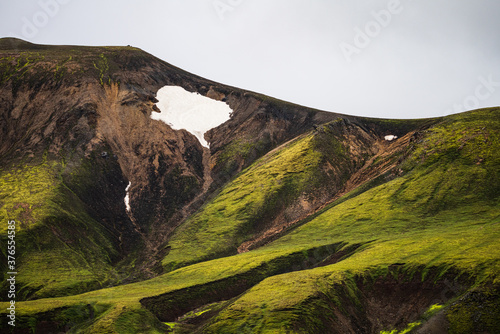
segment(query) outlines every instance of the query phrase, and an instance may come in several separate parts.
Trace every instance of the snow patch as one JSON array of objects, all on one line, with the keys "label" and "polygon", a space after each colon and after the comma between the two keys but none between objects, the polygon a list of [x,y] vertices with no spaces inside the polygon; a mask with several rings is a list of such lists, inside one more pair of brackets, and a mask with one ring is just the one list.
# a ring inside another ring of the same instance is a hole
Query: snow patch
[{"label": "snow patch", "polygon": [[155,104],[160,109],[161,113],[152,113],[151,118],[155,120],[161,120],[167,124],[175,130],[185,129],[194,135],[200,141],[201,145],[208,148],[209,144],[204,138],[204,134],[209,130],[220,125],[230,119],[230,116],[233,111],[225,102],[218,101],[208,98],[197,93],[192,93],[179,86],[163,86],[157,93],[156,97],[159,102]]},{"label": "snow patch", "polygon": [[129,197],[129,191],[131,184],[130,180],[125,190],[126,191],[126,195],[124,199],[124,200],[126,207],[127,212],[129,212],[131,209],[129,202],[130,198]]},{"label": "snow patch", "polygon": [[398,138],[397,136],[393,135],[386,135],[384,138],[386,139],[384,140],[391,141]]}]

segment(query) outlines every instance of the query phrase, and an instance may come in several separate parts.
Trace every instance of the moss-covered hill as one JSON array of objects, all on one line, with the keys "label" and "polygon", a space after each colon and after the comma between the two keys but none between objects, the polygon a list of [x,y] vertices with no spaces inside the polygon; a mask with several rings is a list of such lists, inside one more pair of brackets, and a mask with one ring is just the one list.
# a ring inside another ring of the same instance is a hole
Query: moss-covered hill
[{"label": "moss-covered hill", "polygon": [[[334,202],[296,228],[263,247],[247,252],[189,265],[150,280],[63,298],[45,299],[18,303],[20,325],[35,328],[43,325],[63,328],[70,325],[76,332],[152,332],[162,332],[173,326],[173,332],[253,333],[257,332],[344,333],[353,331],[371,333],[385,332],[398,333],[421,328],[444,328],[451,333],[498,332],[500,298],[498,289],[500,268],[498,242],[500,235],[499,184],[499,149],[500,108],[469,112],[444,118],[418,135],[397,166],[403,173],[396,177],[381,176]],[[311,133],[257,162],[238,178],[244,178],[266,166],[266,162],[302,152],[313,161],[320,153],[308,146],[315,134]],[[293,167],[283,165],[286,171]],[[222,239],[223,246],[230,244]]]},{"label": "moss-covered hill", "polygon": [[[102,138],[99,146],[76,145],[70,156],[62,141],[60,154],[50,149],[60,136],[42,137],[43,145],[24,139],[2,152],[0,183],[1,219],[18,219],[19,269],[15,329],[7,324],[7,299],[2,296],[0,324],[1,332],[36,333],[367,333],[500,333],[500,108],[483,109],[430,120],[393,120],[365,119],[318,112],[271,99],[222,86],[210,88],[223,93],[236,109],[234,119],[208,135],[212,141],[211,152],[198,150],[185,133],[181,136],[165,128],[157,130],[195,148],[177,153],[183,158],[179,160],[158,153],[162,146],[152,138],[140,142],[127,122],[115,127],[112,121],[125,112],[140,129],[150,100],[139,98],[132,103],[131,87],[151,76],[135,74],[129,86],[101,81],[97,71],[91,75],[76,80],[91,82],[95,102],[95,132],[77,128],[90,136],[68,137],[70,143]],[[123,199],[126,182],[143,169],[158,163],[154,158],[132,168],[128,164],[151,153],[165,164],[184,161],[176,178],[157,178],[170,172],[165,166],[133,179],[164,200],[154,207],[139,195],[131,198],[140,213],[155,208],[156,222],[133,221],[125,213]],[[172,205],[172,190],[177,198],[184,193],[174,186],[183,175],[206,185],[207,167],[214,181],[203,196],[196,196],[202,188],[194,186],[193,194]],[[124,280],[149,266],[144,263],[156,261],[154,278]],[[164,63],[153,77],[176,77]],[[187,81],[178,83],[195,88],[198,79],[182,72]],[[2,253],[6,257],[7,225],[1,231]],[[3,107],[3,115],[11,115],[20,99],[13,99],[11,107]],[[33,134],[43,132],[49,124],[37,127],[33,124],[26,128]],[[172,232],[160,238],[161,227],[170,226]],[[1,88],[12,92],[12,77]],[[101,157],[103,151],[118,155],[116,159]],[[121,77],[131,75],[121,62]],[[399,136],[390,142],[383,139],[388,133]],[[18,95],[28,90],[26,82],[19,86]],[[144,148],[152,140],[157,145],[153,150]],[[100,55],[89,48],[94,63]],[[27,155],[20,153],[23,145],[31,149]],[[114,131],[103,132],[103,121]],[[103,106],[121,106],[112,112]],[[172,212],[157,210],[165,204]],[[143,257],[149,252],[155,252],[155,257]],[[26,112],[37,115],[29,106]],[[124,130],[129,138],[121,138]]]},{"label": "moss-covered hill", "polygon": [[[276,101],[266,101],[266,97],[215,83],[183,71],[133,47],[101,47],[37,45],[15,39],[0,39],[0,219],[5,222],[13,218],[19,223],[17,236],[18,300],[68,295],[157,276],[163,272],[161,262],[165,254],[165,246],[172,231],[203,203],[204,199],[240,170],[276,146],[308,130],[314,124],[319,124],[338,116]],[[152,120],[151,114],[157,111],[155,93],[165,85],[178,85],[201,94],[228,101],[234,112],[230,128],[211,135],[212,152],[205,152],[194,136],[184,131],[174,131],[164,123]],[[6,223],[0,227],[3,236],[1,269],[6,269]],[[131,211],[127,212],[124,202],[125,190],[130,181]],[[246,143],[246,154],[234,149],[235,143]],[[0,292],[3,296],[8,286],[3,279]],[[280,124],[269,127],[267,122]]]}]

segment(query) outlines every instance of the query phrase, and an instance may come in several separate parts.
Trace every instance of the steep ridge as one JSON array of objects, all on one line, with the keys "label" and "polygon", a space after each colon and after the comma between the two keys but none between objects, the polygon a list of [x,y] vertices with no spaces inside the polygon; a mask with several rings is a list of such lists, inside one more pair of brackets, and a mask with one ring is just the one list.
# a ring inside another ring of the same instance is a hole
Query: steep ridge
[{"label": "steep ridge", "polygon": [[[186,73],[134,48],[106,47],[40,46],[6,38],[0,41],[1,57],[0,218],[18,220],[19,265],[16,328],[7,327],[7,302],[0,302],[0,328],[13,332],[144,333],[176,332],[225,333],[256,332],[402,333],[439,328],[455,333],[479,332],[494,333],[500,331],[499,255],[498,251],[500,178],[500,108],[491,108],[430,120],[381,120],[360,118],[316,111],[212,82]],[[211,150],[203,149],[193,135],[150,119],[155,109],[155,91],[169,83],[228,103],[235,112],[230,120],[206,135]],[[1,232],[2,257],[6,257],[6,233]],[[128,183],[131,210],[127,211],[124,200]],[[386,141],[385,135],[396,135],[396,140]]]},{"label": "steep ridge", "polygon": [[[399,166],[405,157],[411,150],[410,144],[417,136],[417,130],[409,132],[396,141],[388,141],[380,137],[379,133],[371,132],[371,138],[361,127],[356,130],[349,129],[343,130],[335,129],[332,133],[343,143],[348,154],[347,160],[355,163],[346,170],[340,170],[344,167],[337,161],[333,162],[337,169],[329,170],[332,166],[324,167],[315,173],[315,178],[321,178],[320,174],[325,172],[330,175],[344,175],[344,179],[335,181],[335,186],[330,182],[322,183],[315,188],[314,204],[307,208],[298,209],[296,204],[289,204],[286,209],[294,212],[297,216],[283,220],[282,216],[280,222],[274,221],[271,228],[267,229],[249,241],[244,242],[238,249],[239,253],[267,243],[292,229],[308,217],[320,212],[340,198],[359,187],[379,177],[383,177],[387,181],[403,173]],[[317,196],[318,192],[323,186],[331,190],[326,197]],[[325,151],[326,156],[339,156],[331,152]],[[323,133],[327,127],[316,128]],[[425,129],[424,121],[419,129]],[[432,124],[433,120],[427,120],[428,124]],[[301,205],[305,202],[301,197]],[[360,138],[365,139],[360,142]]]},{"label": "steep ridge", "polygon": [[[140,120],[148,119],[143,116],[144,108],[152,105],[151,99],[137,94],[132,95],[139,103],[131,108],[132,102],[121,104],[131,98],[129,92],[120,91],[117,83],[101,84],[100,71],[108,67],[106,57],[92,49],[77,49],[73,52],[54,48],[30,50],[28,45],[28,50],[3,58],[7,65],[14,63],[20,68],[2,85],[2,112],[3,124],[13,127],[2,133],[4,171],[15,173],[21,163],[36,166],[43,160],[57,168],[61,185],[68,189],[84,202],[85,209],[103,228],[111,231],[116,250],[121,249],[121,257],[134,250],[140,229],[147,230],[157,216],[168,216],[165,212],[177,203],[167,203],[166,208],[159,209],[150,201],[148,177],[154,172],[154,168],[142,169],[139,162],[146,156],[149,160],[156,157],[151,151],[145,150],[142,157],[139,153],[140,146],[154,147],[154,141],[164,143],[165,138],[176,138],[187,143],[188,148],[197,144],[195,140],[181,132],[177,133],[159,124],[143,125],[150,131],[166,134],[164,138],[140,136]],[[171,190],[182,189],[200,178],[191,165],[175,164],[169,169],[162,160],[156,168],[164,168],[164,173],[156,182],[168,182]],[[123,200],[127,181],[133,181],[134,186],[131,192],[131,203],[135,202],[136,196],[143,199],[146,207],[134,206],[134,210],[141,216],[135,227],[127,216]],[[175,146],[171,151],[167,145],[162,145],[163,150],[154,152],[159,156],[169,156],[182,162],[185,154]],[[22,201],[33,207],[32,211],[42,211],[48,203],[30,203],[32,199],[28,196]],[[17,203],[11,202],[3,207],[2,218],[19,218],[17,214],[8,214],[9,206],[16,207]],[[193,189],[179,192],[177,201],[184,201],[195,193]],[[67,68],[62,77],[56,76],[63,62]],[[142,192],[134,191],[134,187],[142,187],[147,188]],[[73,239],[84,233],[72,231]],[[70,265],[62,267],[68,271],[74,270]],[[95,69],[86,62],[96,65],[95,73],[88,69]],[[182,169],[186,170],[186,176],[180,176]],[[62,269],[56,263],[54,271]],[[131,128],[137,129],[135,138]],[[18,238],[24,238],[21,230]],[[30,243],[28,239],[24,243],[26,247]],[[77,254],[83,249],[76,249]],[[36,222],[44,224],[41,219]],[[49,212],[47,218],[52,218]]]},{"label": "steep ridge", "polygon": [[[49,165],[58,183],[49,184],[64,202],[67,194],[61,194],[57,187],[68,189],[76,196],[99,229],[104,229],[107,241],[112,244],[111,256],[104,256],[106,265],[116,268],[107,280],[92,280],[94,284],[72,282],[80,291],[104,285],[131,281],[157,275],[163,269],[158,265],[164,255],[164,246],[173,230],[203,203],[207,196],[241,169],[272,148],[317,124],[338,117],[333,114],[282,103],[257,94],[218,84],[185,72],[133,47],[94,47],[37,45],[14,39],[1,39],[0,44],[0,69],[2,75],[0,89],[0,162],[5,181],[19,182],[16,178],[6,179],[19,173],[23,166]],[[150,115],[157,111],[155,93],[165,85],[176,85],[209,97],[227,101],[234,111],[233,117],[223,128],[206,135],[211,144],[211,153],[204,150],[194,136],[183,130],[175,131],[165,124],[151,119]],[[36,199],[24,194],[22,199],[12,199],[12,188],[2,187],[2,219],[17,219],[23,223],[19,236],[27,247],[40,248],[23,231],[27,224],[22,217],[31,215],[42,227],[52,214],[43,208],[49,205],[45,198]],[[72,228],[64,232],[70,235],[69,243],[79,244],[75,239],[84,232]],[[87,245],[75,248],[76,256],[86,258]],[[129,183],[129,213],[124,206],[125,189]],[[234,151],[234,142],[245,143],[248,149]],[[72,276],[78,276],[70,264],[63,267]],[[24,298],[41,297],[33,288]],[[24,281],[20,274],[21,287],[29,285],[34,276]],[[25,190],[36,185],[31,184],[19,185]],[[54,273],[63,268],[53,263]],[[30,262],[32,254],[20,261]],[[33,284],[37,286],[47,285],[46,281]],[[231,167],[226,169],[229,156]],[[91,271],[87,264],[84,270]]]}]

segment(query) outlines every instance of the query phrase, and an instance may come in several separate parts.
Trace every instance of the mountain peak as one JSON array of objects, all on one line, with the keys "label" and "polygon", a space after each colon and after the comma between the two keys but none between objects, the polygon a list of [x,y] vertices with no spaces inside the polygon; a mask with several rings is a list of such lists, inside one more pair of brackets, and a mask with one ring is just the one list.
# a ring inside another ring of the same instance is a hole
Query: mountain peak
[{"label": "mountain peak", "polygon": [[[500,108],[488,108],[445,117],[415,120],[373,119],[320,111],[205,79],[181,70],[135,47],[40,46],[12,38],[0,39],[0,220],[15,224],[16,268],[16,327],[41,332],[77,331],[89,333],[162,332],[236,333],[247,332],[345,333],[350,332],[376,333],[444,328],[456,333],[471,331],[498,332],[500,254],[498,249],[500,206]],[[7,316],[9,283],[3,279],[0,328],[10,330]],[[0,226],[2,248],[11,245],[7,224]],[[8,253],[4,251],[0,262],[5,276]]]}]

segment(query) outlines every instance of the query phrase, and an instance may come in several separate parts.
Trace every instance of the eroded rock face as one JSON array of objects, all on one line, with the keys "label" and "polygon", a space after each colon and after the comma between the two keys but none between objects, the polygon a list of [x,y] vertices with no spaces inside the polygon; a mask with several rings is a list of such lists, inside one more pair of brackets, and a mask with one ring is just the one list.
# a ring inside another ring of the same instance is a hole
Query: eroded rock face
[{"label": "eroded rock face", "polygon": [[[334,119],[337,115],[305,108],[209,81],[185,72],[135,48],[98,48],[63,46],[59,47],[41,46],[4,38],[0,44],[0,52],[7,57],[7,69],[0,84],[0,155],[3,165],[12,167],[20,163],[36,163],[45,158],[63,164],[62,179],[87,205],[92,216],[111,231],[116,246],[124,256],[140,246],[140,274],[146,277],[154,276],[157,260],[162,258],[163,247],[174,229],[187,217],[202,205],[207,196],[229,180],[237,173],[271,149],[318,124]],[[205,138],[211,143],[210,150],[204,149],[196,137],[184,130],[174,130],[166,124],[152,119],[151,115],[158,112],[156,92],[165,85],[174,85],[228,104],[233,111],[230,120],[206,133]],[[129,183],[128,195],[130,210],[125,205],[126,188]]]},{"label": "eroded rock face", "polygon": [[[93,216],[115,233],[116,245],[126,253],[132,250],[140,239],[149,247],[154,247],[149,234],[162,225],[166,234],[175,226],[168,222],[174,213],[196,196],[203,186],[204,173],[202,148],[196,138],[185,131],[174,131],[165,124],[151,120],[154,102],[133,90],[117,84],[102,86],[97,83],[76,83],[77,87],[63,85],[35,91],[27,87],[20,87],[14,97],[8,85],[1,88],[0,93],[4,98],[3,103],[14,107],[1,109],[2,117],[10,121],[3,123],[8,127],[3,134],[1,152],[2,158],[14,164],[26,159],[36,164],[46,151],[46,159],[53,161],[65,161],[66,166],[62,172],[63,180],[88,206]],[[128,182],[134,184],[130,189],[130,211],[126,212],[123,200]]]}]

